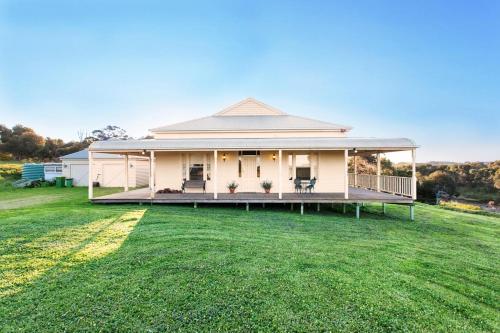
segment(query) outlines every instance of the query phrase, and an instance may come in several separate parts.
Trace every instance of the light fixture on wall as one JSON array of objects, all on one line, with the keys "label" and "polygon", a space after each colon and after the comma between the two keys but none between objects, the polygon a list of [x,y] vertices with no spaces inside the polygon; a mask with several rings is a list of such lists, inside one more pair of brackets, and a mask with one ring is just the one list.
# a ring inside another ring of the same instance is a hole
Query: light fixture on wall
[{"label": "light fixture on wall", "polygon": [[146,151],[147,150],[142,150],[142,155],[145,155]]},{"label": "light fixture on wall", "polygon": [[223,153],[222,158],[223,162],[227,161],[226,160],[226,155],[227,154]]},{"label": "light fixture on wall", "polygon": [[273,161],[277,160],[276,159],[276,155],[274,152],[272,156]]},{"label": "light fixture on wall", "polygon": [[354,150],[354,154],[357,154],[358,150],[357,152],[357,148],[354,148],[353,152]]}]

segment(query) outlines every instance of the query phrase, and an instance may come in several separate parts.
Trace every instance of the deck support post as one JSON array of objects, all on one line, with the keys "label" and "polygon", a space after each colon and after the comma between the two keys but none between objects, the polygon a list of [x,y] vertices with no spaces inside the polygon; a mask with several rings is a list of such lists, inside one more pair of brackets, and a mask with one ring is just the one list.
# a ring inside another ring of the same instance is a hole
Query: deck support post
[{"label": "deck support post", "polygon": [[217,150],[214,150],[214,172],[213,179],[214,177],[213,186],[213,195],[214,199],[217,199],[218,197],[217,191],[218,167],[218,154]]},{"label": "deck support post", "polygon": [[384,203],[382,203],[382,212],[385,216],[386,212],[386,204]]},{"label": "deck support post", "polygon": [[359,220],[360,218],[360,204],[358,203],[356,203],[356,219]]},{"label": "deck support post", "polygon": [[262,203],[262,208],[265,208],[265,203]]},{"label": "deck support post", "polygon": [[278,195],[279,199],[282,199],[282,151],[281,148],[278,152],[278,169],[279,167],[278,174]]},{"label": "deck support post", "polygon": [[292,212],[294,208],[294,204],[292,203],[291,203],[290,209]]},{"label": "deck support post", "polygon": [[415,220],[414,211],[414,207],[415,207],[413,204],[409,206],[410,210],[410,220],[413,221]]},{"label": "deck support post", "polygon": [[346,148],[344,151],[344,198],[347,199],[348,199],[348,190],[349,186],[348,181],[348,151]]},{"label": "deck support post", "polygon": [[320,203],[317,203],[317,212],[320,212]]},{"label": "deck support post", "polygon": [[193,208],[194,206],[195,210],[197,207],[197,203],[195,200]]},{"label": "deck support post", "polygon": [[250,208],[249,209],[249,204],[247,201],[246,206],[246,211],[248,212]]},{"label": "deck support post", "polygon": [[377,192],[380,192],[380,188],[381,172],[381,164],[380,153],[377,153],[376,157],[377,159],[377,171],[376,186]]},{"label": "deck support post", "polygon": [[302,216],[304,213],[304,204],[302,201],[301,206],[300,212]]},{"label": "deck support post", "polygon": [[154,199],[155,193],[155,153],[152,149],[152,151],[150,151],[150,199]]},{"label": "deck support post", "polygon": [[125,177],[124,190],[125,192],[129,191],[129,158],[128,154],[125,154],[124,158],[125,170]]},{"label": "deck support post", "polygon": [[88,171],[89,172],[88,177],[88,198],[89,200],[93,199],[93,179],[92,175],[93,171],[93,152],[89,150],[88,153],[89,162]]},{"label": "deck support post", "polygon": [[415,200],[417,199],[417,186],[416,167],[416,149],[412,149],[412,184],[411,188],[412,194],[412,199]]},{"label": "deck support post", "polygon": [[346,204],[344,203],[342,203],[342,213],[345,214],[346,214]]}]

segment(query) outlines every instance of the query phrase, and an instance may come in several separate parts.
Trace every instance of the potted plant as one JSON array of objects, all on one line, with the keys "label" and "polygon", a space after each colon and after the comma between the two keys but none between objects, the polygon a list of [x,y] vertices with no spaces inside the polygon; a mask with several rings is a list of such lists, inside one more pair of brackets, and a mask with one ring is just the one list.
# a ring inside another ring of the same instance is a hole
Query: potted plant
[{"label": "potted plant", "polygon": [[234,181],[230,182],[227,186],[227,187],[232,195],[233,194],[234,194],[236,189],[238,186],[238,184]]},{"label": "potted plant", "polygon": [[261,183],[261,187],[265,190],[265,193],[270,193],[270,191],[272,187],[272,182],[268,180],[266,180]]}]

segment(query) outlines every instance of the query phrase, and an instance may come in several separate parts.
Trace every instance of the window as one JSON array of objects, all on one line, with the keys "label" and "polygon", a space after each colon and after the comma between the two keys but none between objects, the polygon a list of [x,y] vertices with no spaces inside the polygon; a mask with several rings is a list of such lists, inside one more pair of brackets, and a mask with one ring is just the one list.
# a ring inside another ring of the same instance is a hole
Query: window
[{"label": "window", "polygon": [[238,173],[240,179],[242,176],[242,165],[241,156],[239,156],[238,159]]},{"label": "window", "polygon": [[211,179],[211,165],[210,160],[211,159],[207,158],[207,163],[206,170],[207,174],[206,175],[207,179],[205,180],[210,181]]},{"label": "window", "polygon": [[182,159],[182,177],[185,178],[187,177],[187,163],[186,161],[187,159],[183,154]]},{"label": "window", "polygon": [[260,178],[261,169],[260,164],[260,156],[257,156],[256,161],[257,168],[256,172],[257,178]]},{"label": "window", "polygon": [[260,155],[260,151],[240,151],[239,153],[240,157],[241,155],[246,156],[253,156]]},{"label": "window", "polygon": [[47,173],[61,173],[62,171],[62,166],[60,165],[45,165],[44,168],[44,172]]},{"label": "window", "polygon": [[296,155],[296,178],[300,178],[306,180],[312,179],[311,178],[311,166],[310,155],[306,154],[307,155]]},{"label": "window", "polygon": [[203,180],[203,164],[191,164],[189,170],[189,179],[192,180]]}]

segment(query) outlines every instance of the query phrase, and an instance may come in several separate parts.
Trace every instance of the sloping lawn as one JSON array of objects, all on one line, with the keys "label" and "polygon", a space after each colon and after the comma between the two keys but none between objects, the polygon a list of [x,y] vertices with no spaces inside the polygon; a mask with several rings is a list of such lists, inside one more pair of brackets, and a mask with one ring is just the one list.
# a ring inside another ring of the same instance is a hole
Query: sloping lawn
[{"label": "sloping lawn", "polygon": [[22,208],[0,210],[0,331],[166,331],[177,330],[200,331],[234,330],[239,331],[320,331],[496,331],[500,330],[499,219],[495,217],[471,215],[419,204],[416,209],[416,222],[409,222],[407,207],[389,206],[387,217],[380,214],[380,207],[370,205],[357,222],[351,212],[343,215],[326,207],[319,214],[312,209],[303,216],[282,207],[245,211],[243,207],[201,207],[194,209],[190,206],[91,205],[85,200],[86,189],[61,189],[49,188],[9,192],[8,199],[25,198],[36,192],[60,196],[53,201]]}]

